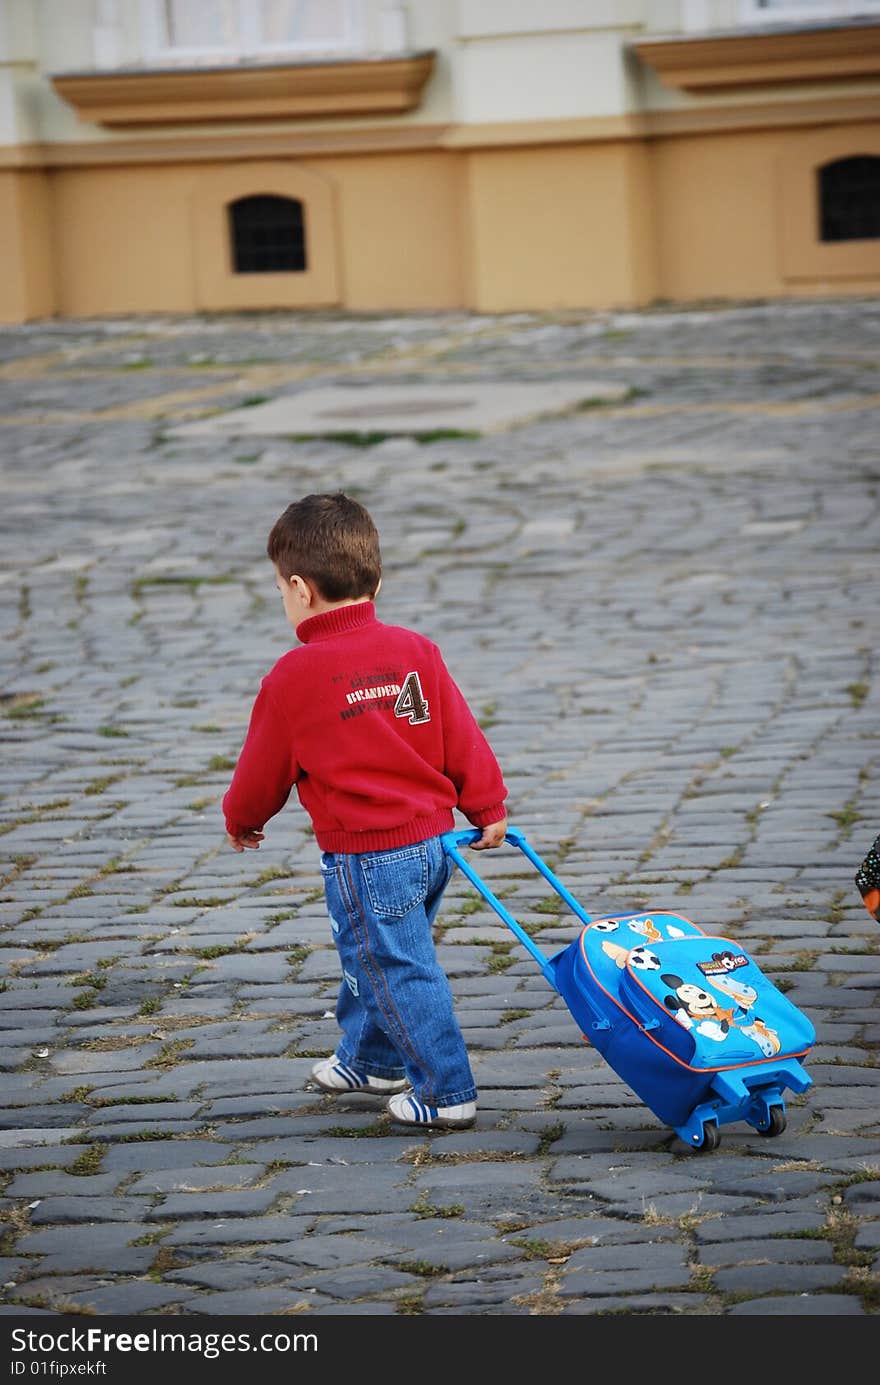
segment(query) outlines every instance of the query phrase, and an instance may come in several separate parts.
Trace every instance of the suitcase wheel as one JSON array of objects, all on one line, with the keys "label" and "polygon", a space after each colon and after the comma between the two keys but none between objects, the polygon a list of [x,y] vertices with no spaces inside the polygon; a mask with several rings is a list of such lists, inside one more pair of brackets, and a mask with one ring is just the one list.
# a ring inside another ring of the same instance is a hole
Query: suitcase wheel
[{"label": "suitcase wheel", "polygon": [[703,1135],[701,1143],[692,1147],[702,1152],[711,1152],[718,1148],[721,1141],[721,1137],[717,1121],[713,1120],[709,1120],[703,1123]]},{"label": "suitcase wheel", "polygon": [[768,1119],[766,1124],[759,1124],[756,1128],[760,1134],[766,1137],[774,1137],[779,1135],[786,1129],[786,1117],[784,1107],[780,1105],[773,1105],[768,1108]]}]

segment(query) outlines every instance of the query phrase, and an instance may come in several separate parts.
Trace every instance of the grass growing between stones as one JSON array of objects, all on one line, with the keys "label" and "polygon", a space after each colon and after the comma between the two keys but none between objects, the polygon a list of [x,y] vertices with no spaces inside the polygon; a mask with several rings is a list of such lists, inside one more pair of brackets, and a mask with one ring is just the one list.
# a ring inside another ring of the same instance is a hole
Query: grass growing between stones
[{"label": "grass growing between stones", "polygon": [[231,771],[235,769],[237,761],[227,756],[219,755],[214,755],[209,761],[207,767],[209,771],[218,772]]},{"label": "grass growing between stones", "polygon": [[38,855],[30,853],[16,853],[12,859],[11,867],[7,871],[0,879],[0,888],[10,885],[38,861]]},{"label": "grass growing between stones", "polygon": [[8,695],[3,698],[2,707],[3,715],[10,720],[19,720],[40,715],[45,705],[45,699],[37,693],[21,693]]},{"label": "grass growing between stones", "polygon": [[744,847],[738,846],[726,857],[718,863],[717,870],[735,869],[741,864],[744,854]]},{"label": "grass growing between stones", "polygon": [[488,962],[488,970],[494,974],[501,974],[514,964],[516,960],[512,953],[513,943],[491,943],[491,955]]},{"label": "grass growing between stones", "polygon": [[548,1154],[553,1144],[565,1134],[566,1124],[561,1120],[545,1127],[540,1134],[540,1144],[537,1152],[539,1156]]},{"label": "grass growing between stones", "polygon": [[286,958],[287,963],[291,970],[291,979],[296,979],[305,961],[311,953],[312,949],[304,944],[297,944],[287,953]]},{"label": "grass growing between stones", "polygon": [[845,689],[850,698],[854,708],[859,708],[865,700],[870,690],[870,683],[866,680],[858,680],[847,685]]},{"label": "grass growing between stones", "polygon": [[[440,428],[403,434],[377,430],[370,431],[344,430],[322,433],[298,433],[285,435],[289,441],[300,443],[307,442],[333,442],[357,448],[369,448],[399,437],[407,438],[424,445],[442,441],[450,441],[466,439],[479,439],[480,432]],[[349,494],[353,488],[348,487]]]},{"label": "grass growing between stones", "polygon": [[60,812],[69,806],[70,800],[64,799],[41,805],[27,805],[20,815],[0,824],[0,835],[4,835],[18,828],[31,825],[41,821],[54,812]]},{"label": "grass growing between stones", "polygon": [[256,935],[251,934],[230,944],[217,944],[188,950],[193,954],[205,960],[212,960],[227,955],[244,952],[247,945]]},{"label": "grass growing between stones", "polygon": [[92,1052],[111,1052],[140,1047],[149,1042],[149,1035],[121,1035],[95,1038],[88,1040],[81,1045],[82,1050]]},{"label": "grass growing between stones", "polygon": [[880,1181],[880,1175],[867,1171],[852,1177],[838,1186],[827,1213],[825,1224],[821,1229],[800,1233],[803,1239],[825,1240],[831,1244],[834,1263],[849,1269],[839,1288],[859,1298],[868,1314],[880,1313],[880,1274],[871,1270],[876,1254],[871,1250],[863,1251],[856,1248],[855,1241],[860,1227],[859,1220],[843,1205],[841,1189],[858,1183]]},{"label": "grass growing between stones", "polygon": [[381,1118],[369,1125],[354,1128],[345,1126],[329,1126],[321,1130],[322,1137],[347,1138],[351,1139],[366,1138],[379,1138],[386,1137],[393,1133],[388,1122]]},{"label": "grass growing between stones", "polygon": [[[859,1228],[858,1219],[843,1205],[832,1205],[829,1209],[825,1225],[819,1235],[831,1244],[835,1264],[862,1270],[870,1269],[875,1258],[873,1252],[855,1249],[855,1241]],[[880,1288],[880,1277],[875,1282]]]},{"label": "grass growing between stones", "polygon": [[140,872],[140,868],[132,863],[127,863],[122,857],[115,857],[108,861],[98,870],[97,875],[100,879],[107,878],[112,875],[125,874],[132,874]]},{"label": "grass growing between stones", "polygon": [[210,896],[204,897],[190,896],[172,899],[167,902],[174,907],[207,909],[221,906],[229,902],[225,896]]},{"label": "grass growing between stones", "polygon": [[846,839],[850,837],[852,827],[863,820],[863,815],[857,811],[855,798],[846,802],[841,810],[824,814],[837,823],[840,830],[840,839]]},{"label": "grass growing between stones", "polygon": [[282,866],[271,866],[262,871],[251,884],[254,887],[259,887],[276,880],[290,878],[292,873],[289,869]]},{"label": "grass growing between stones", "polygon": [[472,898],[464,901],[457,911],[462,916],[468,916],[480,911],[484,906],[480,899]]},{"label": "grass growing between stones", "polygon": [[453,1219],[464,1215],[465,1209],[464,1204],[454,1204],[440,1205],[431,1203],[426,1193],[422,1193],[408,1210],[419,1219]]},{"label": "grass growing between stones", "polygon": [[152,1143],[161,1140],[184,1139],[191,1138],[189,1132],[184,1133],[169,1131],[159,1127],[151,1128],[147,1127],[135,1133],[128,1133],[116,1136],[114,1143],[121,1144],[144,1142]]},{"label": "grass growing between stones", "polygon": [[29,1216],[29,1208],[25,1205],[18,1205],[0,1213],[0,1224],[6,1228],[0,1234],[0,1256],[12,1255],[18,1237],[31,1231],[32,1227]]},{"label": "grass growing between stones", "polygon": [[[208,1014],[197,1013],[191,1014],[162,1017],[159,1022],[161,1028],[154,1031],[150,1037],[164,1039],[168,1031],[174,1031],[191,1028],[197,1028],[215,1023],[215,1018]],[[238,1015],[234,1017],[239,1019],[243,1017]],[[189,984],[188,982],[180,984]]]},{"label": "grass growing between stones", "polygon": [[135,579],[131,585],[132,596],[136,599],[147,587],[163,587],[182,588],[197,592],[201,585],[221,585],[230,584],[238,580],[232,572],[213,575],[194,575],[160,574]]},{"label": "grass growing between stones", "polygon": [[[105,1097],[95,1096],[88,1102],[92,1107],[97,1109],[122,1105],[136,1107],[148,1106],[152,1104],[160,1104],[176,1098],[165,1095],[136,1095],[131,1093],[126,1095],[123,1102],[118,1096],[111,1096]],[[176,1134],[175,1138],[186,1138],[186,1135]],[[75,1143],[76,1139],[70,1142]]]},{"label": "grass growing between stones", "polygon": [[402,1315],[422,1315],[424,1311],[423,1297],[420,1294],[410,1293],[397,1298],[397,1314]]},{"label": "grass growing between stones", "polygon": [[78,1010],[85,1010],[95,1007],[101,991],[94,989],[89,989],[83,991],[73,999],[71,1008]]},{"label": "grass growing between stones", "polygon": [[97,1311],[93,1306],[76,1302],[63,1296],[54,1297],[42,1291],[22,1297],[21,1302],[27,1306],[33,1308],[43,1309],[53,1314],[89,1316],[97,1315]]},{"label": "grass growing between stones", "polygon": [[[563,1089],[557,1085],[561,1073],[561,1069],[551,1069],[547,1074],[549,1093],[542,1103],[542,1108],[546,1110],[553,1110],[563,1094]],[[565,1127],[561,1121],[546,1128],[551,1131],[561,1125],[563,1133]]]},{"label": "grass growing between stones", "polygon": [[511,1237],[509,1243],[523,1250],[527,1261],[542,1260],[555,1264],[563,1264],[573,1252],[576,1247],[574,1243],[554,1242],[538,1238],[524,1237]]},{"label": "grass growing between stones", "polygon": [[60,811],[70,806],[71,800],[68,798],[59,798],[43,804],[29,803],[23,805],[21,811],[37,819],[43,815],[55,811]]},{"label": "grass growing between stones", "polygon": [[554,1267],[548,1270],[544,1277],[542,1288],[534,1293],[525,1295],[514,1295],[512,1301],[516,1304],[529,1307],[531,1316],[553,1316],[561,1314],[566,1302],[559,1295],[562,1278],[561,1268]]},{"label": "grass growing between stones", "polygon": [[154,1282],[161,1282],[164,1275],[172,1270],[183,1267],[187,1262],[170,1247],[161,1246],[147,1272],[147,1278]]},{"label": "grass growing between stones", "polygon": [[97,1174],[101,1171],[101,1165],[109,1147],[105,1144],[96,1143],[87,1147],[72,1164],[68,1165],[66,1171],[73,1176],[89,1176]]},{"label": "grass growing between stones", "polygon": [[841,1287],[847,1292],[859,1297],[867,1314],[880,1314],[880,1274],[873,1273],[867,1268],[854,1268],[851,1272],[843,1281]]},{"label": "grass growing between stones", "polygon": [[441,1277],[449,1272],[448,1267],[421,1260],[413,1260],[411,1261],[395,1261],[394,1266],[400,1271],[428,1279]]},{"label": "grass growing between stones", "polygon": [[484,732],[488,732],[496,723],[498,705],[496,701],[490,701],[484,704],[477,719],[479,725]]},{"label": "grass growing between stones", "polygon": [[107,983],[107,978],[98,970],[87,973],[81,973],[71,978],[69,985],[76,987],[87,987],[97,991],[103,990]]},{"label": "grass growing between stones", "polygon": [[528,1163],[531,1157],[525,1154],[506,1151],[478,1150],[468,1151],[445,1151],[440,1143],[435,1143],[426,1149],[421,1146],[408,1151],[402,1158],[421,1168],[430,1165],[438,1166],[509,1163]]},{"label": "grass growing between stones", "polygon": [[89,1097],[94,1090],[92,1086],[84,1085],[80,1085],[63,1094],[58,1100],[63,1103],[83,1103],[87,1102]]},{"label": "grass growing between stones", "polygon": [[789,962],[774,963],[775,969],[793,972],[806,972],[812,970],[815,966],[820,953],[804,949],[796,953]]},{"label": "grass growing between stones", "polygon": [[184,1052],[193,1046],[194,1041],[178,1039],[164,1044],[158,1054],[145,1062],[144,1067],[166,1070],[176,1065],[180,1060]]},{"label": "grass growing between stones", "polygon": [[158,1227],[135,1238],[129,1244],[134,1247],[140,1247],[147,1246],[159,1243],[162,1239],[170,1233],[173,1228],[170,1224],[166,1226]]}]

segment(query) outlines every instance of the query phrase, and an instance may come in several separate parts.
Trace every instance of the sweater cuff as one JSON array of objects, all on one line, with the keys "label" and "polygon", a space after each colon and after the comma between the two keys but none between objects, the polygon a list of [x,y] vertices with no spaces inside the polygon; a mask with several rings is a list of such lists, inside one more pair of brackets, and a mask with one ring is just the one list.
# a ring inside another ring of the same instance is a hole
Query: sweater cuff
[{"label": "sweater cuff", "polygon": [[467,818],[475,827],[484,828],[502,820],[506,815],[506,809],[503,800],[497,803],[477,812],[469,812],[462,810]]},{"label": "sweater cuff", "polygon": [[227,818],[225,821],[225,829],[228,835],[235,838],[243,836],[250,832],[262,830],[261,828],[256,828],[235,822]]}]

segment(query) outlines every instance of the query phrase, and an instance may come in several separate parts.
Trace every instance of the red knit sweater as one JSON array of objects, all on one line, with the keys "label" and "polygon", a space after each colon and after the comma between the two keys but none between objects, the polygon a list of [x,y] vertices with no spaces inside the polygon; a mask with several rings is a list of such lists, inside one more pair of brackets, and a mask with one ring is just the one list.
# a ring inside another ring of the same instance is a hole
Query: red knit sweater
[{"label": "red knit sweater", "polygon": [[262,682],[233,779],[222,803],[228,832],[234,836],[259,829],[285,805],[293,785],[312,821],[318,846],[328,852],[377,851],[415,843],[452,828],[456,806],[475,827],[483,827],[504,818],[507,792],[497,761],[435,644],[416,632],[378,622],[372,601],[339,607],[300,622],[296,632],[301,645],[282,656]]}]

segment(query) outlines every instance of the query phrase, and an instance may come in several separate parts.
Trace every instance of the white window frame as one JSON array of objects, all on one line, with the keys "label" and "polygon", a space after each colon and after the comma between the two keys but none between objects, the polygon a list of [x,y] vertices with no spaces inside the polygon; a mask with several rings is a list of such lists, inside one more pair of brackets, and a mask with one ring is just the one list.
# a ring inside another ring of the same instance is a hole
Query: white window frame
[{"label": "white window frame", "polygon": [[164,0],[140,0],[141,33],[144,56],[148,61],[166,63],[193,61],[235,62],[245,60],[363,51],[364,45],[364,0],[344,0],[344,32],[336,42],[329,40],[271,44],[261,42],[259,6],[255,0],[236,0],[238,8],[238,43],[225,46],[178,47],[170,43],[166,24]]},{"label": "white window frame", "polygon": [[857,17],[863,15],[880,14],[880,0],[825,0],[819,5],[798,4],[797,0],[768,8],[760,5],[757,0],[740,0],[740,22],[746,24],[801,22],[808,20],[824,21]]}]

